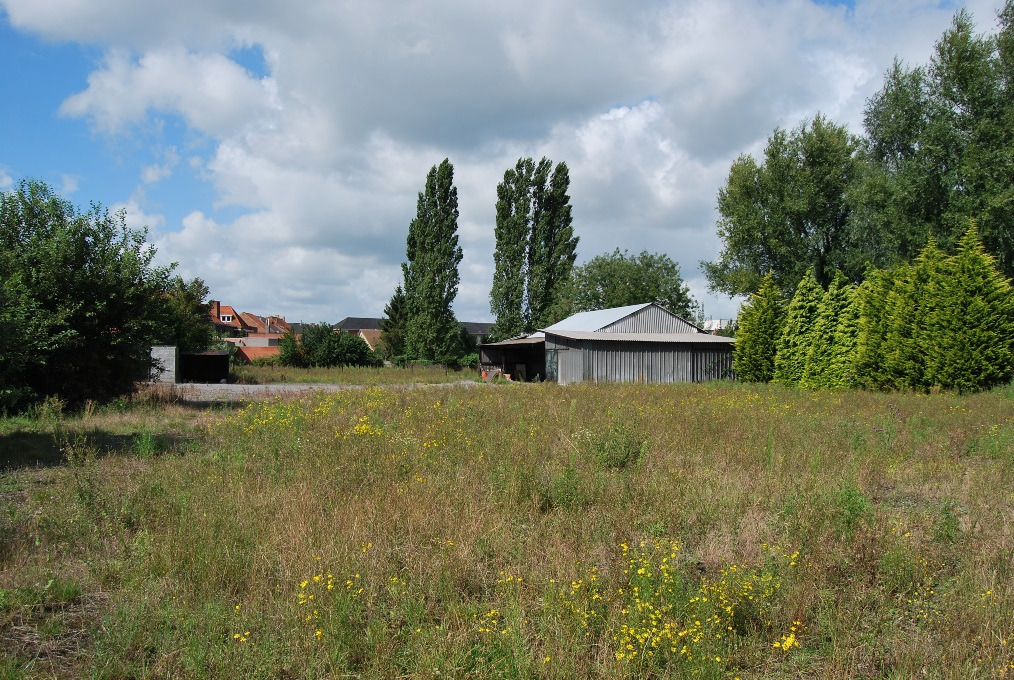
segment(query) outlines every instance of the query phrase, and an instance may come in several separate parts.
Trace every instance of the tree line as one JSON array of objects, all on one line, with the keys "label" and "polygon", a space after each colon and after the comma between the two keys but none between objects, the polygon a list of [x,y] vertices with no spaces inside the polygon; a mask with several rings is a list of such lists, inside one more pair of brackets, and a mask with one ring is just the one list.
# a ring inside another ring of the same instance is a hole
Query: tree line
[{"label": "tree line", "polygon": [[[584,311],[653,301],[686,318],[699,319],[701,311],[682,278],[679,265],[665,254],[644,252],[635,255],[617,249],[575,267],[579,237],[575,234],[569,192],[570,178],[567,163],[524,157],[506,171],[496,190],[494,272],[489,303],[495,322],[490,338],[500,340],[529,334],[573,314]],[[457,238],[458,205],[451,163],[446,159],[430,169],[417,202],[417,213],[409,227],[403,278],[386,306],[382,323],[382,351],[387,358],[459,364],[477,359],[475,342],[455,318],[451,308],[459,281],[457,268],[463,256]]]},{"label": "tree line", "polygon": [[883,270],[912,261],[931,239],[946,253],[955,253],[970,219],[977,221],[979,237],[1004,276],[1014,276],[1014,108],[1014,1],[1008,1],[998,15],[998,31],[991,35],[977,34],[970,14],[964,9],[957,13],[926,65],[908,66],[897,60],[886,74],[882,89],[868,100],[864,113],[864,134],[857,135],[819,114],[790,131],[776,129],[768,139],[761,160],[744,154],[734,162],[718,198],[718,233],[724,246],[716,261],[701,263],[712,289],[732,295],[746,295],[758,290],[769,272],[780,289],[791,295],[809,270],[820,285],[826,288],[839,272],[851,283],[862,282],[870,265]]},{"label": "tree line", "polygon": [[741,309],[734,360],[737,378],[750,382],[772,382],[813,389],[853,388],[930,390],[939,388],[970,392],[1008,383],[1014,376],[1014,303],[1009,282],[999,270],[997,260],[984,249],[974,222],[961,237],[954,255],[946,255],[932,238],[911,263],[890,270],[870,269],[861,285],[852,284],[842,272],[836,272],[825,291],[811,269],[806,272],[789,301],[785,300],[773,274],[765,276],[759,289]]}]

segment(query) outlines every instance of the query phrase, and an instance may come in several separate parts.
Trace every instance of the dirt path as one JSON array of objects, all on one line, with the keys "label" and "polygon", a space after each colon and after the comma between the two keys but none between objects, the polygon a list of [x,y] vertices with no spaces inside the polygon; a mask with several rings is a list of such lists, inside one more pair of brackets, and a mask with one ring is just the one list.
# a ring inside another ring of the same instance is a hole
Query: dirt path
[{"label": "dirt path", "polygon": [[[256,385],[238,384],[204,384],[193,383],[176,385],[175,390],[184,401],[201,403],[260,401],[287,394],[294,395],[325,391],[356,390],[365,389],[371,386],[323,383],[295,383]],[[401,385],[384,385],[376,386],[385,389],[406,389],[435,388],[451,386],[478,386],[482,384],[475,381],[468,380],[449,383],[417,383]]]}]

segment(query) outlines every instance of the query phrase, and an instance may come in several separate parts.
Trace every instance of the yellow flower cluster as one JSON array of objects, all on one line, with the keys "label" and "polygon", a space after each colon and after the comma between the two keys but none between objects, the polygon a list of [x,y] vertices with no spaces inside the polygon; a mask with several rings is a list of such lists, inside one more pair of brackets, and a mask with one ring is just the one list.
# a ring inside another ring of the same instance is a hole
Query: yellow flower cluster
[{"label": "yellow flower cluster", "polygon": [[[644,542],[633,548],[625,544],[621,545],[626,561],[627,588],[618,588],[617,593],[625,620],[613,637],[616,660],[643,663],[675,663],[698,667],[702,664],[721,664],[734,646],[739,627],[746,625],[770,627],[770,603],[782,586],[778,573],[796,565],[800,553],[771,548],[772,559],[763,567],[728,566],[714,579],[705,578],[695,585],[688,582],[677,563],[680,547],[674,540],[651,544]],[[798,645],[799,622],[795,622],[782,641],[784,652]]]},{"label": "yellow flower cluster", "polygon": [[774,648],[787,652],[794,647],[799,645],[799,641],[796,634],[801,627],[801,622],[797,620],[794,621],[787,635],[782,635],[780,640],[773,643]]},{"label": "yellow flower cluster", "polygon": [[373,425],[369,415],[364,415],[359,418],[356,424],[353,428],[352,433],[357,436],[379,436],[383,434],[382,429]]}]

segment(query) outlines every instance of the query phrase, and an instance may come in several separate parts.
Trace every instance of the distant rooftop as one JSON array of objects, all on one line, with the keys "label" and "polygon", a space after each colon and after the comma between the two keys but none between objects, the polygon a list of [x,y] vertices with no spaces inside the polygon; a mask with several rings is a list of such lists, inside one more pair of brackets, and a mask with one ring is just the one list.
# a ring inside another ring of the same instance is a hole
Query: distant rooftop
[{"label": "distant rooftop", "polygon": [[346,317],[333,326],[334,329],[345,331],[362,330],[381,330],[380,322],[383,320],[379,318],[355,317]]}]

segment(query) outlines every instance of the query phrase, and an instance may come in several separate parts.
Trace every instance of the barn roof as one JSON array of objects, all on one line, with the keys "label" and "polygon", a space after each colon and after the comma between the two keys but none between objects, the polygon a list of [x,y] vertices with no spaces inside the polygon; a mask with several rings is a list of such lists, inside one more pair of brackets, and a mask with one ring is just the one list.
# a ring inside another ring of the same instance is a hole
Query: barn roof
[{"label": "barn roof", "polygon": [[584,331],[554,330],[547,328],[546,332],[559,337],[576,340],[588,340],[610,342],[688,343],[697,344],[734,344],[734,339],[705,333],[630,333],[624,332],[604,333]]},{"label": "barn roof", "polygon": [[564,331],[579,331],[590,332],[597,331],[651,305],[652,303],[639,304],[600,310],[582,312],[571,316],[542,330],[549,332]]}]

